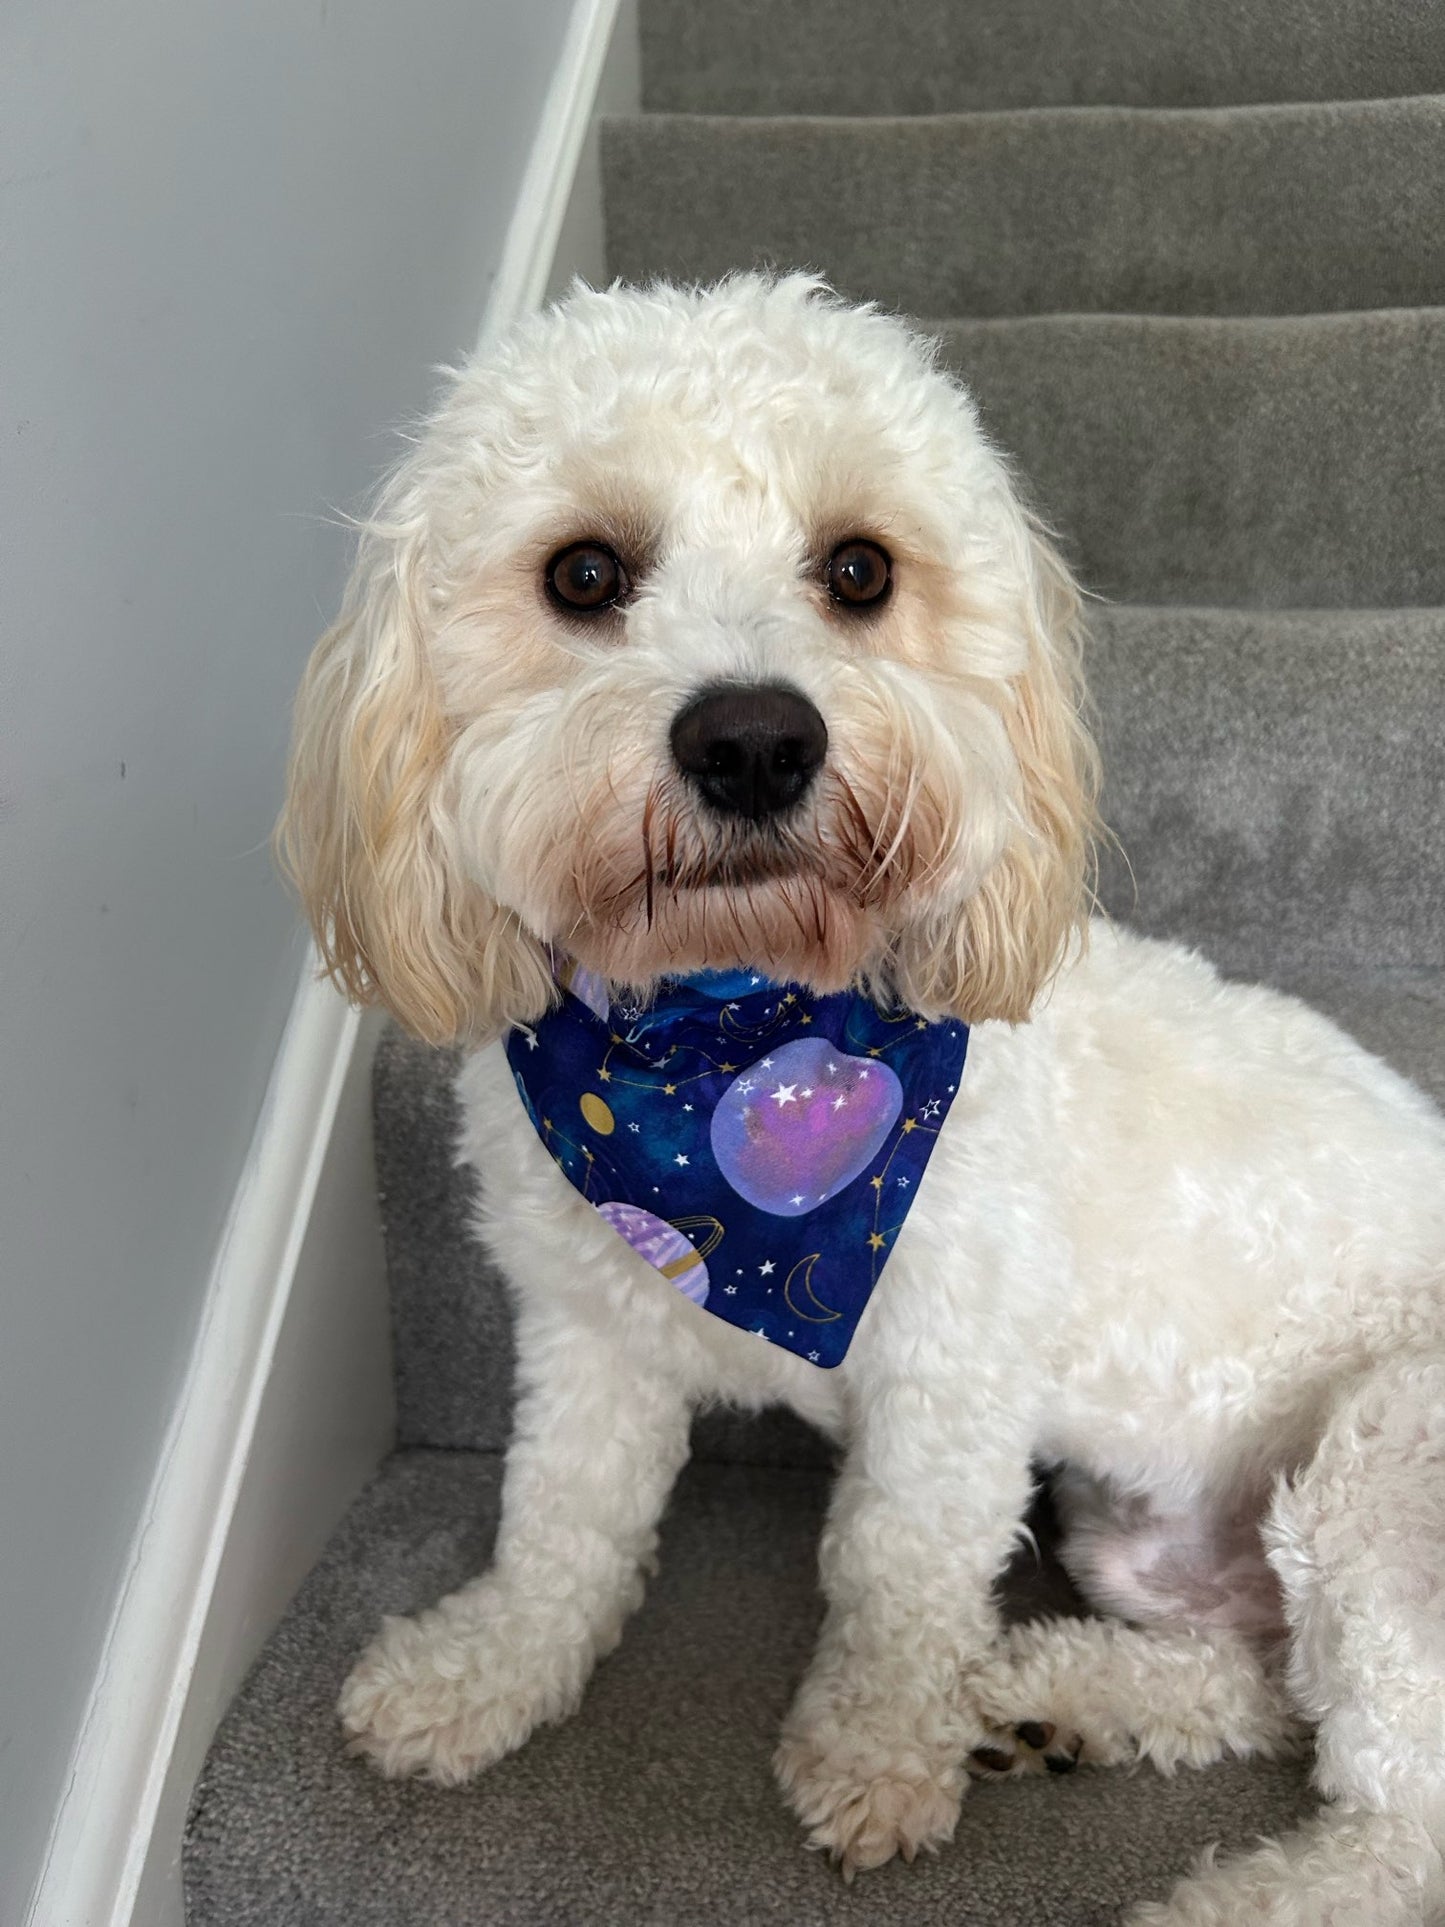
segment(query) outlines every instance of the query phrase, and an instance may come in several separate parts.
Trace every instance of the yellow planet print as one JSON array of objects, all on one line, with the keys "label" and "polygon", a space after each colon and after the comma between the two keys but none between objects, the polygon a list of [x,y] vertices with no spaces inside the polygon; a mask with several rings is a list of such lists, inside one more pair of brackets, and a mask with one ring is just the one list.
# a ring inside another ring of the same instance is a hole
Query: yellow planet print
[{"label": "yellow planet print", "polygon": [[611,1134],[615,1127],[615,1120],[609,1107],[599,1095],[589,1092],[581,1095],[580,1108],[584,1119],[591,1129],[603,1136]]}]

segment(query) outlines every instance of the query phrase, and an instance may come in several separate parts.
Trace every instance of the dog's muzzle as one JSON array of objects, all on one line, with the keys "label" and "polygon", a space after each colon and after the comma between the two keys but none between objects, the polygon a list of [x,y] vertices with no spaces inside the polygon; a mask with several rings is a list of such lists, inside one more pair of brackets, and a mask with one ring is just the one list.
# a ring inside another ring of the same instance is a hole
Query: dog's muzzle
[{"label": "dog's muzzle", "polygon": [[782,684],[726,684],[703,690],[683,707],[672,723],[670,739],[676,765],[710,807],[721,813],[755,821],[787,811],[802,798],[825,760],[828,743],[827,727],[815,706],[799,692]]}]

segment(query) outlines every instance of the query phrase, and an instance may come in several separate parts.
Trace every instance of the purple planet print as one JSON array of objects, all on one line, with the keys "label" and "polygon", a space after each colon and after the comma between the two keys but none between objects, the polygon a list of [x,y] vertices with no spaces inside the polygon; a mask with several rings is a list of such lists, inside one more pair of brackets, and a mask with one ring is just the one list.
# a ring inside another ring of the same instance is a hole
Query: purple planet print
[{"label": "purple planet print", "polygon": [[637,1206],[622,1202],[606,1202],[597,1207],[599,1213],[637,1253],[664,1276],[686,1297],[700,1306],[706,1303],[709,1290],[708,1272],[700,1252],[674,1225]]},{"label": "purple planet print", "polygon": [[878,1059],[850,1057],[821,1037],[787,1043],[758,1060],[732,1082],[715,1109],[710,1130],[715,1163],[734,1190],[754,1207],[785,1218],[801,1217],[829,1200],[863,1172],[879,1152],[902,1109],[903,1089],[895,1073]]}]

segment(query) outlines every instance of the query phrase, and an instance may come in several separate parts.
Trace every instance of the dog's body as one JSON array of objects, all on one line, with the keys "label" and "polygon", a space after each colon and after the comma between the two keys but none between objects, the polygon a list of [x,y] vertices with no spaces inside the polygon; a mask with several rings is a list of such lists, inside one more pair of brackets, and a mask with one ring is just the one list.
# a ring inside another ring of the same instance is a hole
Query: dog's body
[{"label": "dog's body", "polygon": [[[521,1394],[493,1570],[416,1621],[390,1621],[345,1688],[345,1724],[385,1770],[461,1780],[570,1709],[634,1605],[698,1405],[789,1403],[845,1450],[821,1559],[829,1617],[779,1750],[779,1778],[814,1839],[854,1869],[947,1837],[973,1760],[1008,1767],[1020,1722],[1054,1765],[1146,1755],[1162,1766],[1290,1745],[1298,1714],[1318,1725],[1318,1784],[1335,1806],[1285,1844],[1201,1876],[1140,1921],[1423,1922],[1445,1888],[1445,1123],[1427,1100],[1320,1017],[1274,993],[1225,984],[1189,954],[1077,920],[1089,781],[1054,573],[965,406],[892,324],[819,302],[809,289],[747,281],[711,295],[586,296],[491,376],[509,402],[480,424],[470,391],[444,417],[385,539],[417,548],[366,575],[362,603],[317,660],[290,828],[322,940],[341,976],[433,1036],[527,1018],[552,994],[540,943],[559,943],[617,982],[743,962],[819,985],[884,979],[928,1015],[953,1010],[975,1024],[960,1095],[844,1365],[827,1373],[699,1310],[632,1251],[563,1178],[524,1117],[500,1046],[478,1049],[461,1071],[465,1154],[483,1173],[484,1234],[515,1287]],[[764,823],[681,782],[659,729],[701,686],[783,674],[827,722],[828,760]],[[500,653],[487,638],[505,621],[487,572],[589,534],[611,486],[616,548],[632,515],[649,585],[575,645],[531,610]],[[990,1589],[1016,1538],[1036,1461],[1068,1465],[1072,1569],[1097,1603],[1155,1630],[1082,1623],[1000,1632]],[[898,588],[865,628],[816,601],[803,501],[817,500],[821,552],[862,527],[893,544]],[[556,397],[558,346],[592,355],[608,420],[590,441]],[[366,809],[365,773],[386,819],[346,842],[345,812]],[[566,439],[580,483],[538,474],[547,447]],[[544,506],[545,538],[527,536],[526,493]],[[471,498],[456,483],[468,460],[487,476]],[[475,585],[455,561],[472,542]]]}]

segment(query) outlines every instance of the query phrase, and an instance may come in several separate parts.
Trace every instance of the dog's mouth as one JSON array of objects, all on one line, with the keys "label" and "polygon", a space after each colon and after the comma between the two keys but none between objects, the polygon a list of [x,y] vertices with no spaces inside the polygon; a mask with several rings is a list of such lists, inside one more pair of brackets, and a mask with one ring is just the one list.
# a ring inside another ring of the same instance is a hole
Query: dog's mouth
[{"label": "dog's mouth", "polygon": [[810,870],[799,853],[760,835],[752,845],[694,858],[691,862],[658,865],[653,874],[656,888],[678,892],[745,889],[752,886],[798,878]]},{"label": "dog's mouth", "polygon": [[606,870],[578,894],[576,912],[558,941],[579,960],[618,982],[637,984],[693,970],[747,966],[830,990],[841,988],[882,955],[891,940],[894,905],[917,876],[917,848],[900,818],[890,821],[887,835],[876,834],[850,787],[838,776],[794,810],[760,820],[713,817],[667,783],[653,786],[632,836],[610,847]]}]

